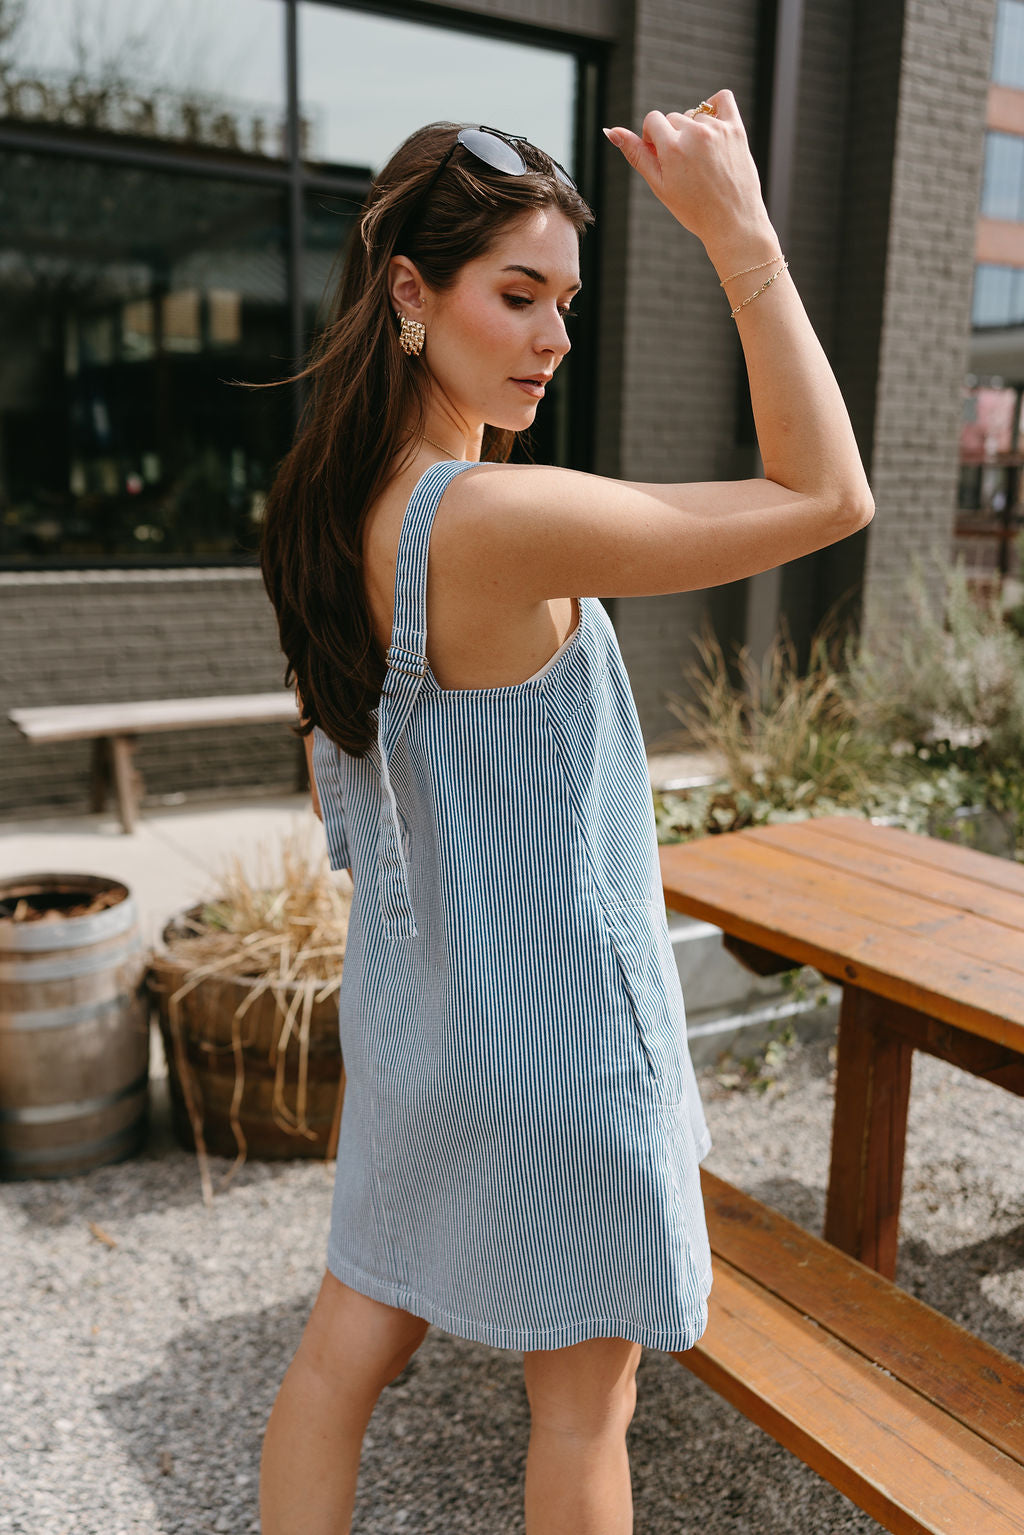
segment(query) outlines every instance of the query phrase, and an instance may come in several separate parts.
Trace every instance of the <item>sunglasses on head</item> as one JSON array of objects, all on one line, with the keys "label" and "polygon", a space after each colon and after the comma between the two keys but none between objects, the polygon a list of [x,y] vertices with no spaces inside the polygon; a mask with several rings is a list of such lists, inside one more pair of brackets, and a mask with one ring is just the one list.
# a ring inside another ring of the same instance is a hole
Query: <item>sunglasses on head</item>
[{"label": "sunglasses on head", "polygon": [[[469,127],[461,129],[432,176],[424,196],[430,192],[447,165],[456,148],[460,145],[476,158],[498,171],[515,176],[527,174],[531,169],[515,146],[519,143],[531,143],[526,136],[508,134],[493,128],[482,125],[475,128]],[[541,151],[549,161],[557,178],[573,190],[577,190],[576,184],[568,172],[545,151]]]}]

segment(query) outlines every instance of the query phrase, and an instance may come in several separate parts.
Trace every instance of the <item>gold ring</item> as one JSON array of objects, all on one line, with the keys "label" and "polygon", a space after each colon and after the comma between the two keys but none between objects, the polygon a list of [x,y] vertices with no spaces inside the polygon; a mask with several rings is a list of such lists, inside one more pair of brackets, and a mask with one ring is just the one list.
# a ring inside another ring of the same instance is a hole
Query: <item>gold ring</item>
[{"label": "gold ring", "polygon": [[701,113],[705,113],[714,117],[718,116],[717,108],[711,103],[706,100],[702,100],[699,105],[694,111],[694,115]]}]

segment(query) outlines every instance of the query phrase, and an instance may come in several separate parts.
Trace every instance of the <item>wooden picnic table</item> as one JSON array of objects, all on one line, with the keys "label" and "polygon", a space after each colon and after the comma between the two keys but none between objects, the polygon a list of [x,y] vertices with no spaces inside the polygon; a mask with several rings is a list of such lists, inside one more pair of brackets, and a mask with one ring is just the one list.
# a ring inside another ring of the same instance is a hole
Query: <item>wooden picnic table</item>
[{"label": "wooden picnic table", "polygon": [[[946,842],[853,818],[838,817],[749,829],[660,848],[666,905],[721,927],[731,950],[762,974],[806,963],[842,985],[831,1159],[824,1239],[891,1279],[896,1269],[899,1216],[913,1052],[920,1049],[1024,1096],[1024,866]],[[1020,1156],[1020,1147],[1006,1147],[1007,1155]]]}]

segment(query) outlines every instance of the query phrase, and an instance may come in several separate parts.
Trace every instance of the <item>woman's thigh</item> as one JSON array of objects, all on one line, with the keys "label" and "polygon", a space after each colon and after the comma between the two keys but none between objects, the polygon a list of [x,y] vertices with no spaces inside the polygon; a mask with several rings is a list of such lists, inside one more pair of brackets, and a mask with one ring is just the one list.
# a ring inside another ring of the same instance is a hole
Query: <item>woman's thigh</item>
[{"label": "woman's thigh", "polygon": [[524,1352],[524,1379],[533,1422],[569,1431],[590,1433],[612,1428],[625,1430],[631,1420],[636,1402],[636,1373],[642,1354],[642,1345],[620,1338],[600,1338],[553,1350]]},{"label": "woman's thigh", "polygon": [[324,1278],[301,1341],[297,1357],[302,1364],[332,1378],[344,1377],[349,1386],[363,1387],[368,1392],[378,1391],[399,1375],[429,1332],[429,1322],[410,1313],[363,1295],[344,1284],[328,1271]]}]

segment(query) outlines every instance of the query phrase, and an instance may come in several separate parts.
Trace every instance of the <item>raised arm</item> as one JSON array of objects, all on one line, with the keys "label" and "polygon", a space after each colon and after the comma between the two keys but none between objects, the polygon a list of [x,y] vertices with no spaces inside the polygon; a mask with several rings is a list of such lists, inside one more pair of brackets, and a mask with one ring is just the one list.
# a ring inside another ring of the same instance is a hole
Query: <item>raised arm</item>
[{"label": "raised arm", "polygon": [[[448,493],[468,574],[484,550],[491,574],[525,601],[575,594],[605,596],[668,593],[716,585],[763,571],[835,542],[864,526],[873,515],[873,502],[842,395],[780,252],[732,92],[722,91],[712,98],[719,116],[649,113],[641,137],[621,127],[608,135],[681,225],[701,239],[721,281],[740,334],[765,478],[665,485],[630,482],[535,466],[483,465],[460,477]],[[687,431],[687,394],[679,398],[678,431]],[[769,288],[747,304],[741,302],[778,270]]]}]

